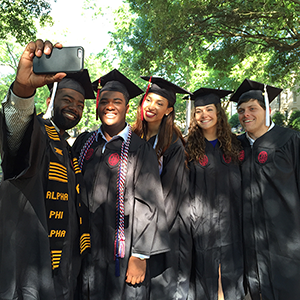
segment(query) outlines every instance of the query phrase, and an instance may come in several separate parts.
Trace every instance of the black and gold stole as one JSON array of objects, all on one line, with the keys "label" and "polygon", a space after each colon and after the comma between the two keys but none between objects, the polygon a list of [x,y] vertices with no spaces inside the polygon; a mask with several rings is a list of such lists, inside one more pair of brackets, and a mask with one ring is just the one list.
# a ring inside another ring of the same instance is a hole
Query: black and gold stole
[{"label": "black and gold stole", "polygon": [[[44,120],[45,131],[48,137],[50,148],[50,158],[47,176],[47,180],[45,197],[45,201],[48,224],[48,235],[50,243],[50,247],[53,270],[59,268],[61,259],[64,240],[68,232],[68,224],[69,216],[68,201],[74,201],[76,204],[80,233],[80,253],[82,254],[90,248],[90,239],[88,215],[88,208],[82,203],[80,195],[81,187],[83,180],[81,171],[75,158],[73,159],[70,149],[64,146],[59,134],[49,120]],[[76,182],[69,181],[67,162],[69,164],[71,160],[75,176]],[[74,188],[76,192],[76,199],[70,199],[68,188],[69,183],[74,185]]]}]

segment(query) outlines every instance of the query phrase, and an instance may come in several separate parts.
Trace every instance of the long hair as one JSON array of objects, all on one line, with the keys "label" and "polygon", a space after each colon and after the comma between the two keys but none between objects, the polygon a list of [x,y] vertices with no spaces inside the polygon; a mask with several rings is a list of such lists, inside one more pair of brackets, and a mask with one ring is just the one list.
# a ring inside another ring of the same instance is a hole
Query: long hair
[{"label": "long hair", "polygon": [[[231,158],[233,162],[237,162],[239,158],[241,147],[240,143],[237,139],[235,135],[231,132],[231,128],[228,122],[226,114],[220,103],[215,105],[217,112],[217,138],[220,144],[220,147],[226,159]],[[205,142],[205,138],[202,129],[198,124],[196,120],[195,113],[196,109],[194,108],[192,116],[190,128],[188,137],[187,142],[187,150],[190,160],[198,161],[199,159],[202,160],[205,154],[205,149],[206,145]]]},{"label": "long hair", "polygon": [[[175,118],[175,113],[174,106],[170,105],[168,100],[168,107],[173,107],[172,112],[168,114],[168,116],[164,115],[161,121],[158,136],[158,141],[155,150],[158,160],[162,156],[171,144],[173,137],[173,133],[177,137],[176,141],[180,138],[184,146],[186,145],[181,132],[175,124],[174,122]],[[135,124],[133,126],[133,131],[140,137],[146,138],[148,131],[148,123],[144,120],[141,119],[141,107],[144,95],[140,101],[137,110],[137,115]]]}]

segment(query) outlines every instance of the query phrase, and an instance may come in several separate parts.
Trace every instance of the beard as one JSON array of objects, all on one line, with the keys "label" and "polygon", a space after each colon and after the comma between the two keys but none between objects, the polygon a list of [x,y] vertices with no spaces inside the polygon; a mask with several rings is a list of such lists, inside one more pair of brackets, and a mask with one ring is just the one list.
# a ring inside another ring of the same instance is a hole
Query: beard
[{"label": "beard", "polygon": [[[62,112],[64,111],[62,110],[60,110],[59,107],[55,107],[57,108],[54,108],[54,115],[52,119],[55,124],[59,129],[63,130],[67,130],[72,128],[78,124],[80,120],[81,119],[77,116],[74,120],[71,120],[65,117]],[[67,111],[66,109],[65,111]],[[73,113],[72,114],[73,116]]]}]

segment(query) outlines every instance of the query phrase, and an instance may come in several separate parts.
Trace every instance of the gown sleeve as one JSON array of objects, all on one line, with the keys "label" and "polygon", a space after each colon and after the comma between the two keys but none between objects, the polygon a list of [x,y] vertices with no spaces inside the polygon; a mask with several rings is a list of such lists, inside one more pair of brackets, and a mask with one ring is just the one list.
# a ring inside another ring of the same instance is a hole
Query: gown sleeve
[{"label": "gown sleeve", "polygon": [[[151,255],[169,251],[169,236],[167,227],[166,218],[163,206],[163,198],[161,185],[159,176],[157,159],[154,151],[149,144],[145,144],[139,152],[135,170],[135,180],[134,184],[135,188],[135,196],[134,218],[132,252],[150,256]],[[143,211],[147,206],[147,212],[145,219]],[[145,249],[149,249],[151,251],[145,254]],[[149,246],[145,247],[148,243]]]},{"label": "gown sleeve", "polygon": [[164,204],[169,231],[172,227],[178,212],[179,207],[184,196],[187,192],[187,168],[185,162],[185,153],[184,148],[182,143],[179,139],[171,145],[164,156],[163,163],[163,169],[161,175],[161,180],[163,191]]}]

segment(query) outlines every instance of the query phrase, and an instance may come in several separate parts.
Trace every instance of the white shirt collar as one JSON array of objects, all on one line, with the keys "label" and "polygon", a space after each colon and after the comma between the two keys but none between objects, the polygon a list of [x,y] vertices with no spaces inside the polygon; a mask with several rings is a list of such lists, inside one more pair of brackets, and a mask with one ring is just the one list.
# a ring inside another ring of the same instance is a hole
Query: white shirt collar
[{"label": "white shirt collar", "polygon": [[[252,147],[253,143],[254,145],[255,139],[253,139],[249,136],[247,132],[246,131],[246,136],[249,141],[249,142]],[[271,121],[271,124],[268,129],[267,132],[271,130],[275,125],[273,121]]]},{"label": "white shirt collar", "polygon": [[103,147],[102,152],[103,154],[105,150],[107,144],[120,137],[126,142],[128,138],[129,132],[129,126],[126,122],[126,125],[124,129],[118,134],[112,137],[110,141],[108,141],[103,133],[102,128],[102,126],[99,127],[97,136],[96,137],[96,141],[98,141],[98,137],[100,133],[101,136],[106,142]]}]

